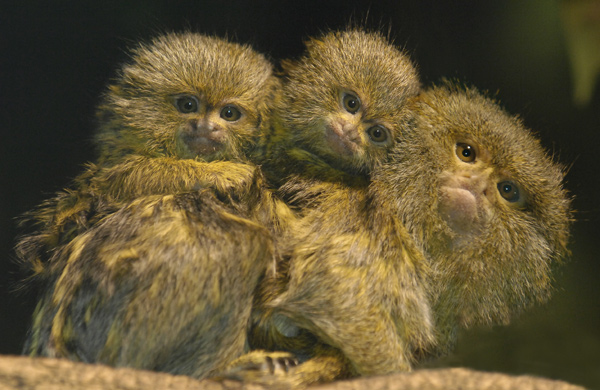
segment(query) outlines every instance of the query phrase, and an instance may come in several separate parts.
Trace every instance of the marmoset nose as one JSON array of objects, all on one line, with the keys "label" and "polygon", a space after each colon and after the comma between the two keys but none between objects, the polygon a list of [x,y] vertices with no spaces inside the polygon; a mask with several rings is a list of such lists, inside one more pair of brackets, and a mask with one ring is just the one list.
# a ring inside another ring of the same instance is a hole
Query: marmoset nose
[{"label": "marmoset nose", "polygon": [[196,125],[196,129],[199,134],[208,134],[219,131],[220,130],[220,126],[214,122],[206,119],[202,119],[198,121]]},{"label": "marmoset nose", "polygon": [[490,176],[493,170],[489,169],[471,169],[467,170],[462,170],[456,173],[456,180],[463,188],[468,189],[475,194],[479,194],[486,195],[490,184],[492,182]]},{"label": "marmoset nose", "polygon": [[350,142],[357,143],[360,141],[360,137],[359,133],[358,128],[354,123],[344,121],[342,122],[341,123],[341,127],[342,133]]}]

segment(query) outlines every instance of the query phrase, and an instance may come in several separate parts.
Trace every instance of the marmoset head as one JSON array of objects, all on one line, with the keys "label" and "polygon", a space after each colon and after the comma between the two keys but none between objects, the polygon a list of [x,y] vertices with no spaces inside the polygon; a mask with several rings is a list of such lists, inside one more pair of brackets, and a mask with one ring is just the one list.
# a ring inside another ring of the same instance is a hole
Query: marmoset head
[{"label": "marmoset head", "polygon": [[450,85],[432,88],[421,95],[412,106],[415,117],[414,127],[397,144],[388,163],[377,174],[375,187],[383,183],[396,198],[389,200],[402,216],[405,224],[430,258],[433,273],[432,290],[435,310],[443,333],[455,325],[468,326],[479,323],[507,323],[511,315],[532,304],[548,298],[551,285],[551,265],[565,255],[571,217],[569,196],[563,186],[564,169],[549,157],[538,141],[519,120],[503,111],[497,104],[472,89],[461,89]]},{"label": "marmoset head", "polygon": [[171,33],[157,38],[148,44],[141,44],[132,51],[131,61],[122,67],[114,84],[110,85],[99,111],[100,128],[98,139],[101,149],[102,157],[111,158],[133,153],[155,156],[170,156],[180,158],[196,158],[206,161],[218,159],[234,159],[243,157],[250,143],[259,133],[258,129],[265,125],[269,98],[277,81],[272,75],[272,66],[267,59],[247,46],[229,42],[223,39],[192,33]]},{"label": "marmoset head", "polygon": [[359,30],[329,32],[320,38],[312,38],[306,43],[307,51],[298,61],[283,62],[285,73],[284,86],[275,108],[275,120],[292,141],[293,145],[309,151],[333,166],[351,173],[357,172],[364,173],[382,161],[394,143],[399,129],[395,127],[406,114],[405,105],[408,98],[417,94],[420,86],[415,68],[407,56],[378,33],[369,33]]}]

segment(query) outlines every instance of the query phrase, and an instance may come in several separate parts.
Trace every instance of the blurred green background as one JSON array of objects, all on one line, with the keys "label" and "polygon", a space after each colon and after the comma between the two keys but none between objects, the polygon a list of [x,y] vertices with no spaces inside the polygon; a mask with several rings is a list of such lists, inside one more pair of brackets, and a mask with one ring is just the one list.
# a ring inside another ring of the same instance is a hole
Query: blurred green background
[{"label": "blurred green background", "polygon": [[125,2],[59,1],[25,1],[0,4],[0,132],[0,354],[19,354],[33,305],[33,292],[14,291],[21,276],[11,258],[16,233],[15,218],[65,186],[80,170],[83,163],[94,158],[91,141],[93,112],[101,91],[126,56],[126,47],[164,31],[187,29],[227,36],[248,43],[275,59],[298,56],[303,50],[303,39],[326,29],[344,27],[350,19],[366,22],[367,26],[389,30],[397,43],[409,52],[418,65],[424,84],[430,84],[444,77],[457,78],[497,96],[507,110],[522,117],[526,125],[536,131],[545,146],[564,164],[571,166],[566,185],[575,197],[576,218],[571,245],[572,259],[556,273],[557,290],[552,300],[515,320],[512,326],[476,329],[463,333],[455,353],[434,365],[461,365],[487,370],[540,375],[600,389],[600,262],[595,254],[600,248],[600,158],[600,90],[597,79],[600,68],[600,1],[592,0],[459,1],[296,1],[176,1],[142,0]]}]

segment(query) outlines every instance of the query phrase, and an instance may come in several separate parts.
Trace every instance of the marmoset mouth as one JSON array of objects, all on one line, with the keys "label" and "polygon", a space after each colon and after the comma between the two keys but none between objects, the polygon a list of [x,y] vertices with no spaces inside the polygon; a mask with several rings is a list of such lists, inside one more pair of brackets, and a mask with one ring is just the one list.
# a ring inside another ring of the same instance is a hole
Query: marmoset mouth
[{"label": "marmoset mouth", "polygon": [[470,190],[458,187],[442,186],[439,192],[439,211],[441,216],[448,224],[451,228],[459,233],[469,233],[473,231],[477,224],[478,216],[478,202],[477,198]]},{"label": "marmoset mouth", "polygon": [[226,130],[218,126],[208,125],[205,123],[200,124],[195,121],[190,121],[181,131],[180,136],[180,140],[184,147],[194,156],[200,156],[214,153],[220,151],[225,147],[227,139],[226,134]]},{"label": "marmoset mouth", "polygon": [[190,152],[196,155],[201,155],[210,154],[219,151],[224,148],[225,143],[219,141],[202,136],[198,135],[186,134],[183,138],[183,142],[187,147]]},{"label": "marmoset mouth", "polygon": [[481,232],[485,225],[489,217],[491,205],[486,185],[478,177],[467,178],[457,175],[449,179],[446,183],[441,185],[438,194],[439,197],[438,210],[440,216],[457,235],[458,240],[455,244]]}]

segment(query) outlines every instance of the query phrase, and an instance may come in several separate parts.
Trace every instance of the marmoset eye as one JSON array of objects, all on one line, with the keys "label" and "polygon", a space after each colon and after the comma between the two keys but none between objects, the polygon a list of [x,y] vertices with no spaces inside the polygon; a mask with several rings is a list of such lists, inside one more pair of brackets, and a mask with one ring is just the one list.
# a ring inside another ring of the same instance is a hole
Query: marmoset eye
[{"label": "marmoset eye", "polygon": [[376,143],[382,143],[388,140],[388,132],[386,128],[380,125],[377,125],[372,127],[367,130],[367,133],[372,141]]},{"label": "marmoset eye", "polygon": [[221,110],[220,114],[221,118],[225,119],[227,121],[236,121],[241,118],[241,113],[239,109],[234,106],[230,105],[227,105]]},{"label": "marmoset eye", "polygon": [[476,159],[476,151],[474,147],[468,144],[464,143],[457,143],[456,148],[456,154],[460,160],[464,162],[471,163],[475,161]]},{"label": "marmoset eye", "polygon": [[497,187],[499,191],[501,196],[506,200],[512,203],[517,202],[521,199],[519,188],[516,184],[511,181],[503,181],[498,183]]},{"label": "marmoset eye", "polygon": [[348,112],[353,114],[355,113],[360,109],[361,105],[360,99],[355,95],[350,93],[344,93],[342,98],[342,102],[344,107]]},{"label": "marmoset eye", "polygon": [[177,98],[175,102],[177,108],[180,112],[185,114],[190,113],[197,112],[199,104],[197,98],[189,95],[184,95],[186,96],[181,96]]}]

